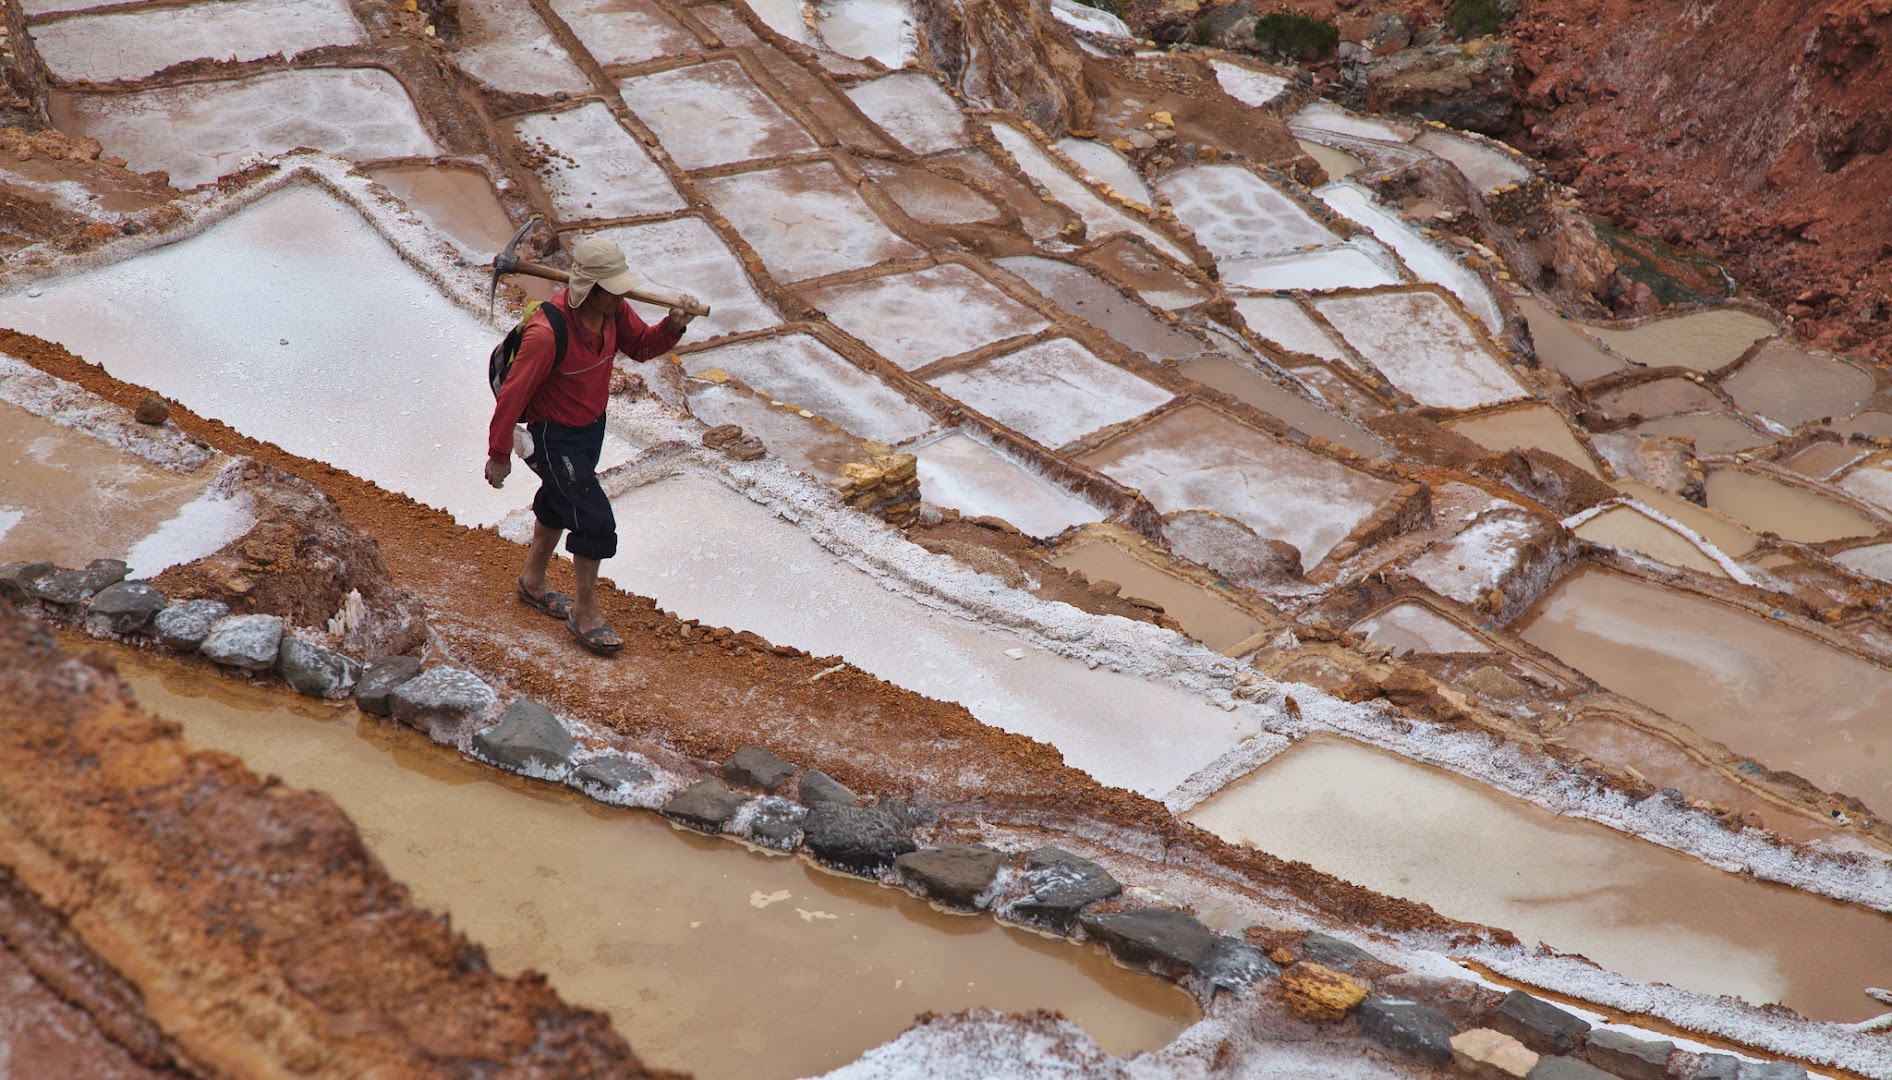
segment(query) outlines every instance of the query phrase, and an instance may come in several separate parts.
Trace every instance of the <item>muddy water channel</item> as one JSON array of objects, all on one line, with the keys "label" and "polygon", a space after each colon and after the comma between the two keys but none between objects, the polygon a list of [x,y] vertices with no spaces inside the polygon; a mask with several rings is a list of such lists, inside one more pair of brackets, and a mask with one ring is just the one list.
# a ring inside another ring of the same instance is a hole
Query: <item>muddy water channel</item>
[{"label": "muddy water channel", "polygon": [[537,969],[568,1001],[604,1010],[647,1063],[711,1077],[806,1077],[840,1066],[909,1026],[921,1011],[945,1013],[981,1006],[1011,1011],[1054,1009],[1077,1021],[1113,1054],[1160,1048],[1200,1015],[1192,1000],[1168,982],[1118,967],[1100,951],[1002,926],[988,918],[949,915],[895,890],[825,872],[798,858],[768,854],[674,829],[654,814],[605,807],[563,789],[480,766],[373,717],[122,654],[118,664],[142,706],[181,724],[188,741],[238,755],[254,770],[327,793],[343,807],[392,874],[486,949],[502,972]]},{"label": "muddy water channel", "polygon": [[1446,915],[1510,928],[1522,939],[1580,953],[1621,974],[1710,994],[1737,994],[1752,1003],[1781,1002],[1813,1018],[1855,1021],[1884,1011],[1860,989],[1881,984],[1892,965],[1892,919],[1830,900],[1724,873],[1685,856],[1589,823],[1572,821],[1450,774],[1343,740],[1310,738],[1186,815],[1198,825],[1285,858],[1303,860],[1367,888],[1426,902]]},{"label": "muddy water channel", "polygon": [[1881,814],[1892,813],[1892,734],[1883,720],[1892,708],[1892,672],[1765,619],[1719,603],[1605,571],[1585,569],[1569,577],[1516,627],[1523,637],[1615,691],[1658,710],[1771,769],[1792,771],[1823,788],[1853,795]]}]

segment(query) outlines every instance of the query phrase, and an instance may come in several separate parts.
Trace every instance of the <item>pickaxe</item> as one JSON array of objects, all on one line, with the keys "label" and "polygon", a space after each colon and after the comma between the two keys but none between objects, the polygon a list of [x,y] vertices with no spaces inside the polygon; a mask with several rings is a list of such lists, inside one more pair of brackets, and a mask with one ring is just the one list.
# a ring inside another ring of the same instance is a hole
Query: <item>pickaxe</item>
[{"label": "pickaxe", "polygon": [[[519,259],[515,251],[516,246],[525,233],[540,220],[535,215],[521,225],[508,242],[504,250],[495,257],[489,291],[489,313],[493,307],[501,274],[521,273],[561,283],[568,282],[570,274],[566,271]],[[708,316],[710,307],[700,304],[685,304],[677,295],[639,287],[623,294],[629,298],[655,305],[681,309],[692,316]]]}]

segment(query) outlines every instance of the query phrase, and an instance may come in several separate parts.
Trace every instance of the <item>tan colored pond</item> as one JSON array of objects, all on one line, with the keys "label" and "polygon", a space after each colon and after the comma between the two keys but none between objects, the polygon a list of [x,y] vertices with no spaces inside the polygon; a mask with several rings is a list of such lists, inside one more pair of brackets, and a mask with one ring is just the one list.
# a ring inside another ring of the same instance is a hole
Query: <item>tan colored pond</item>
[{"label": "tan colored pond", "polygon": [[1683,536],[1652,518],[1630,507],[1618,506],[1596,515],[1573,530],[1579,538],[1639,553],[1669,565],[1725,578],[1727,574],[1719,565]]},{"label": "tan colored pond", "polygon": [[1081,571],[1092,581],[1113,581],[1122,586],[1121,595],[1154,601],[1181,624],[1185,632],[1212,649],[1223,650],[1259,633],[1264,627],[1260,621],[1213,590],[1153,567],[1116,544],[1099,539],[1065,549],[1052,562],[1063,569]]},{"label": "tan colored pond", "polygon": [[135,546],[204,493],[215,466],[190,475],[168,472],[94,438],[10,404],[0,403],[0,562],[47,560],[63,566],[81,566],[95,558],[126,558]]},{"label": "tan colored pond", "polygon": [[711,1078],[792,1078],[824,1072],[895,1036],[926,1010],[943,1013],[981,1006],[1013,1011],[1052,1008],[1076,1020],[1113,1054],[1164,1046],[1200,1014],[1190,998],[1170,983],[1118,967],[1100,951],[1002,926],[989,918],[947,915],[902,892],[820,870],[812,864],[677,830],[653,814],[605,807],[560,787],[514,777],[446,752],[417,734],[361,714],[191,671],[165,669],[130,653],[118,662],[142,706],[181,724],[188,741],[238,755],[257,771],[330,794],[346,811],[391,873],[485,948],[500,971],[541,970],[568,1001],[604,1010],[647,1063]]},{"label": "tan colored pond", "polygon": [[1831,354],[1812,352],[1791,341],[1776,339],[1765,344],[1737,371],[1724,380],[1724,388],[1745,410],[1764,416],[1786,427],[1796,427],[1814,420],[1851,414],[1871,399],[1875,386],[1873,376]]},{"label": "tan colored pond", "polygon": [[1539,360],[1561,371],[1574,382],[1586,382],[1623,369],[1626,365],[1622,360],[1601,349],[1569,320],[1563,318],[1531,297],[1522,296],[1515,298],[1520,311],[1525,315]]},{"label": "tan colored pond", "polygon": [[1526,406],[1448,422],[1446,427],[1494,451],[1535,448],[1564,459],[1600,478],[1602,474],[1592,458],[1556,410],[1542,405],[1533,404]]},{"label": "tan colored pond", "polygon": [[1892,813],[1892,732],[1883,721],[1892,709],[1892,672],[1757,615],[1716,602],[1599,569],[1586,568],[1566,578],[1514,627],[1521,636],[1614,691],[1664,713],[1769,769],[1793,771],[1822,788],[1856,796],[1880,813]]},{"label": "tan colored pond", "polygon": [[1772,532],[1787,539],[1805,543],[1877,535],[1881,530],[1876,522],[1850,507],[1810,491],[1765,476],[1736,469],[1723,469],[1710,473],[1704,486],[1709,507],[1757,531]]},{"label": "tan colored pond", "polygon": [[513,225],[485,175],[474,169],[461,167],[408,165],[370,169],[368,175],[387,189],[443,235],[473,263],[488,262],[503,249],[513,231]]},{"label": "tan colored pond", "polygon": [[1317,162],[1332,180],[1338,180],[1363,167],[1364,163],[1361,158],[1341,150],[1307,139],[1297,139],[1300,148]]},{"label": "tan colored pond", "polygon": [[1633,415],[1650,418],[1688,412],[1715,412],[1725,408],[1724,403],[1709,390],[1689,379],[1676,377],[1659,379],[1622,388],[1598,395],[1595,406],[1608,418],[1625,419]]},{"label": "tan colored pond", "polygon": [[1644,422],[1632,429],[1642,435],[1675,435],[1686,436],[1694,441],[1698,453],[1705,455],[1730,454],[1776,442],[1775,436],[1757,431],[1730,414],[1714,413],[1710,414],[1688,414]]},{"label": "tan colored pond", "polygon": [[1612,485],[1621,493],[1636,499],[1698,533],[1729,556],[1739,558],[1755,548],[1757,539],[1752,533],[1715,512],[1639,481],[1623,479]]},{"label": "tan colored pond", "polygon": [[1881,984],[1892,965],[1892,919],[1830,900],[1718,871],[1683,855],[1594,824],[1567,819],[1456,776],[1347,741],[1310,737],[1185,816],[1225,838],[1310,864],[1367,888],[1426,902],[1448,916],[1509,928],[1524,940],[1579,953],[1624,975],[1710,994],[1737,994],[1753,1003],[1780,1002],[1816,1018],[1852,1021],[1884,1011],[1860,990]]},{"label": "tan colored pond", "polygon": [[1230,357],[1218,353],[1205,356],[1180,365],[1177,370],[1190,378],[1228,394],[1257,408],[1310,435],[1319,435],[1367,457],[1387,457],[1390,451],[1385,444],[1361,427],[1292,393]]},{"label": "tan colored pond", "polygon": [[1778,332],[1772,323],[1764,318],[1735,308],[1720,308],[1654,320],[1628,329],[1592,327],[1587,331],[1625,359],[1650,367],[1678,366],[1701,372],[1714,372],[1740,358],[1755,343]]}]

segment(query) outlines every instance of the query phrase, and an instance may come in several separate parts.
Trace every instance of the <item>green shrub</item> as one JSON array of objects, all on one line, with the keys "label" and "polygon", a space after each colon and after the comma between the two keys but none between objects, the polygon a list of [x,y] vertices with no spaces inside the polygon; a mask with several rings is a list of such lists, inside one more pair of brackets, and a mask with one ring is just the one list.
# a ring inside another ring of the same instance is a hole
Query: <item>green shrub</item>
[{"label": "green shrub", "polygon": [[1297,57],[1312,53],[1318,55],[1334,50],[1339,42],[1339,29],[1333,24],[1295,13],[1276,11],[1263,16],[1256,21],[1255,34],[1258,45],[1274,54],[1286,57]]},{"label": "green shrub", "polygon": [[1451,0],[1450,7],[1447,17],[1447,26],[1458,40],[1467,41],[1493,34],[1506,19],[1501,0]]}]

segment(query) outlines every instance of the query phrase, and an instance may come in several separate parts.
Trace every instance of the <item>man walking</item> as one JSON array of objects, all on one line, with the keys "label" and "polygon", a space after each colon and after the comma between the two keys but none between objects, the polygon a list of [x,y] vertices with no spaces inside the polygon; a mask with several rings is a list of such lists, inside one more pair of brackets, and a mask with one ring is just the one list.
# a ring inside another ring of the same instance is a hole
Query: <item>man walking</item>
[{"label": "man walking", "polygon": [[[622,296],[639,282],[616,243],[588,236],[574,245],[569,284],[545,303],[527,324],[515,359],[501,387],[490,427],[485,479],[500,488],[509,474],[515,425],[524,421],[534,449],[526,462],[542,482],[533,504],[536,524],[516,593],[523,602],[561,621],[582,646],[603,656],[621,650],[623,641],[605,622],[595,593],[599,564],[617,552],[614,514],[596,475],[605,429],[605,414],[614,359],[619,352],[641,362],[664,354],[676,344],[692,317],[679,306],[655,326],[644,323]],[[545,573],[562,532],[576,572],[575,598],[551,590]],[[679,304],[696,307],[694,297],[682,296]]]}]

